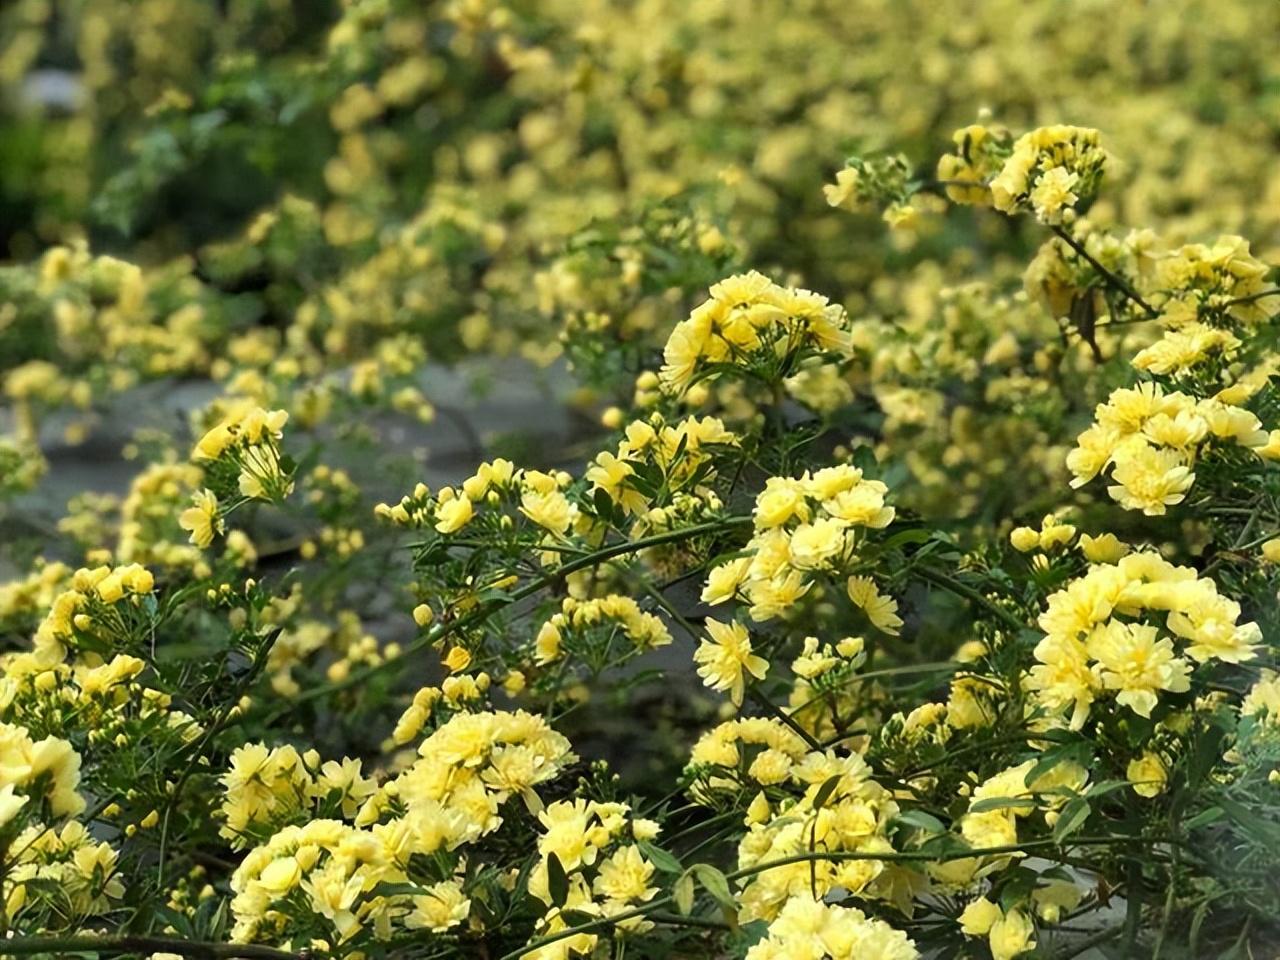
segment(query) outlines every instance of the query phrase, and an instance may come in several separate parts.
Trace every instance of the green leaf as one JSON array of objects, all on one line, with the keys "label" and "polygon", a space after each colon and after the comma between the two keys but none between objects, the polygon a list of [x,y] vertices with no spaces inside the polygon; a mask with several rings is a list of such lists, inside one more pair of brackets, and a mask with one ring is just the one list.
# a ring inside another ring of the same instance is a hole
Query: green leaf
[{"label": "green leaf", "polygon": [[923,528],[910,528],[897,533],[890,537],[884,542],[883,547],[887,550],[911,544],[921,544],[929,541],[933,535],[931,531]]},{"label": "green leaf", "polygon": [[1055,843],[1060,843],[1077,830],[1086,822],[1092,811],[1089,802],[1082,796],[1077,796],[1070,800],[1062,809],[1054,826],[1052,835]]},{"label": "green leaf", "polygon": [[894,819],[898,822],[921,829],[933,834],[941,834],[946,832],[946,826],[937,818],[923,810],[907,810],[899,813]]},{"label": "green leaf", "polygon": [[727,910],[737,911],[737,904],[730,890],[727,878],[719,869],[707,864],[697,864],[690,868],[701,884],[718,904]]},{"label": "green leaf", "polygon": [[1130,786],[1129,780],[1104,780],[1088,788],[1085,792],[1085,796],[1092,798],[1100,797],[1112,792]]},{"label": "green leaf", "polygon": [[815,794],[812,806],[814,810],[818,810],[824,807],[827,802],[838,786],[842,778],[842,774],[837,774],[828,778],[819,788]]},{"label": "green leaf", "polygon": [[679,874],[683,872],[684,867],[674,855],[662,848],[655,845],[648,841],[641,840],[636,843],[641,852],[654,866],[658,870],[665,873]]},{"label": "green leaf", "polygon": [[1058,745],[1045,750],[1041,757],[1024,776],[1024,784],[1029,788],[1046,774],[1062,762],[1075,761],[1087,766],[1087,749],[1083,743],[1072,743]]},{"label": "green leaf", "polygon": [[1230,818],[1234,821],[1253,839],[1260,845],[1274,849],[1280,849],[1280,825],[1264,819],[1240,803],[1223,797],[1218,803]]},{"label": "green leaf", "polygon": [[689,915],[692,911],[694,905],[695,889],[693,877],[690,872],[685,872],[676,882],[673,887],[673,901],[682,915]]},{"label": "green leaf", "polygon": [[968,813],[978,813],[1006,809],[1034,810],[1036,806],[1035,800],[1028,798],[993,797],[973,802],[968,809]]},{"label": "green leaf", "polygon": [[567,901],[569,890],[569,884],[567,875],[557,855],[553,852],[548,854],[547,860],[548,878],[548,888],[554,906],[562,908]]},{"label": "green leaf", "polygon": [[1219,820],[1226,814],[1223,808],[1215,805],[1204,810],[1184,823],[1184,829],[1189,830],[1193,830],[1206,826]]}]

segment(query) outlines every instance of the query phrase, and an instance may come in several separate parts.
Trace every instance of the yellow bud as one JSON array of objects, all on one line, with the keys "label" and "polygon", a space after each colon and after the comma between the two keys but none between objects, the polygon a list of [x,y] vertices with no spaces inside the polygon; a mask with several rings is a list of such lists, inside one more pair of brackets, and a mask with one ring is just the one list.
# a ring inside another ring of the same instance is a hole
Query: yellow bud
[{"label": "yellow bud", "polygon": [[1026,526],[1015,528],[1010,535],[1010,541],[1014,549],[1024,553],[1037,548],[1040,542],[1040,534],[1035,530]]},{"label": "yellow bud", "polygon": [[1261,549],[1263,558],[1269,562],[1274,563],[1280,563],[1280,537],[1275,537],[1263,543]]}]

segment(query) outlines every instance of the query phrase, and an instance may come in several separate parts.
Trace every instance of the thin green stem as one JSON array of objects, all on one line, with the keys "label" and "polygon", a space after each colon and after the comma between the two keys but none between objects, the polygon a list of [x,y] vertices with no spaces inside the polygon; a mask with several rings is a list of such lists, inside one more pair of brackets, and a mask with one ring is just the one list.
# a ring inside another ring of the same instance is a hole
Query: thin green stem
[{"label": "thin green stem", "polygon": [[271,651],[282,630],[277,628],[266,637],[255,654],[253,662],[224,704],[218,716],[194,745],[190,759],[176,782],[165,806],[159,841],[156,874],[157,889],[163,892],[171,818],[180,801],[183,790],[205,749],[225,727],[238,703],[260,674],[268,659]]},{"label": "thin green stem", "polygon": [[714,521],[652,535],[641,539],[612,544],[564,563],[510,594],[479,605],[470,613],[440,624],[423,636],[405,645],[395,656],[351,673],[342,680],[314,687],[292,698],[267,719],[272,720],[295,709],[299,704],[363,684],[373,677],[396,667],[406,658],[466,628],[482,622],[499,610],[533,596],[557,580],[571,573],[601,564],[617,557],[636,553],[651,547],[680,541],[698,536],[722,532],[754,522],[750,516],[731,516]]},{"label": "thin green stem", "polygon": [[1054,225],[1051,229],[1061,239],[1092,266],[1111,286],[1141,309],[1151,319],[1157,318],[1160,314],[1123,279],[1104,266],[1078,241],[1060,226]]},{"label": "thin green stem", "polygon": [[987,611],[1015,632],[1019,632],[1027,628],[1027,624],[1019,619],[1009,611],[995,603],[968,585],[931,567],[920,566],[913,568],[913,572],[925,581],[965,599],[969,600]]}]

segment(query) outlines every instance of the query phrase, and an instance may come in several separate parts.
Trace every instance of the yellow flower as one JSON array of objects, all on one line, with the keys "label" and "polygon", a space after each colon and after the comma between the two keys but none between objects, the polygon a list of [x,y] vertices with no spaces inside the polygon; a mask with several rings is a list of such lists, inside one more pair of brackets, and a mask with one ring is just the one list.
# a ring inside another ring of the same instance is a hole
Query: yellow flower
[{"label": "yellow flower", "polygon": [[15,784],[7,783],[0,790],[0,828],[6,826],[18,813],[28,801],[29,797],[15,793]]},{"label": "yellow flower", "polygon": [[989,932],[989,944],[992,952],[993,960],[1008,960],[1033,949],[1037,945],[1033,938],[1035,930],[1032,920],[1021,910],[1016,909],[1008,912],[993,924]]},{"label": "yellow flower", "polygon": [[751,561],[750,557],[742,557],[714,567],[710,572],[700,598],[704,603],[715,605],[733,599],[742,583],[747,577]]},{"label": "yellow flower", "polygon": [[1003,912],[999,906],[982,896],[968,905],[959,917],[962,932],[969,936],[984,936],[988,934],[994,924],[1003,918]]},{"label": "yellow flower", "polygon": [[817,569],[828,566],[831,560],[842,552],[845,546],[845,528],[840,522],[827,518],[819,518],[810,523],[803,523],[792,532],[790,543],[790,556],[792,565],[801,570]]},{"label": "yellow flower", "polygon": [[742,704],[745,691],[744,671],[757,679],[765,678],[769,662],[753,653],[749,635],[745,627],[736,622],[727,624],[709,618],[705,624],[711,640],[703,639],[694,654],[694,660],[699,664],[698,673],[710,688],[720,691],[729,691],[732,702],[736,705]]},{"label": "yellow flower", "polygon": [[873,625],[884,633],[897,636],[904,621],[897,615],[898,605],[896,600],[880,593],[874,582],[867,576],[854,576],[849,578],[847,585],[848,594],[853,603],[862,609]]},{"label": "yellow flower", "polygon": [[1092,563],[1115,563],[1128,553],[1129,547],[1118,539],[1114,534],[1107,533],[1094,537],[1083,533],[1079,539],[1079,546],[1086,559]]},{"label": "yellow flower", "polygon": [[223,532],[224,526],[219,514],[218,498],[209,489],[204,489],[193,495],[193,506],[186,509],[179,515],[179,524],[181,528],[190,532],[190,542],[201,549],[205,549],[211,544],[215,534]]},{"label": "yellow flower", "polygon": [[470,652],[465,648],[461,646],[452,646],[443,661],[444,664],[450,671],[455,673],[466,669],[471,662],[472,658]]},{"label": "yellow flower", "polygon": [[1052,168],[1041,175],[1029,197],[1038,219],[1047,224],[1057,224],[1061,222],[1063,209],[1071,207],[1079,198],[1073,189],[1079,181],[1079,175],[1059,166]]},{"label": "yellow flower", "polygon": [[452,881],[442,881],[428,887],[426,894],[412,897],[414,908],[405,919],[406,926],[412,929],[426,929],[436,933],[443,932],[463,922],[470,913],[471,901],[464,896],[460,885]]},{"label": "yellow flower", "polygon": [[613,855],[600,864],[599,872],[592,886],[595,893],[608,899],[623,904],[650,900],[658,890],[648,884],[654,871],[653,865],[644,859],[636,845],[628,845],[618,849]]},{"label": "yellow flower", "polygon": [[1129,762],[1126,772],[1126,777],[1131,783],[1135,792],[1140,796],[1151,798],[1163,792],[1166,787],[1168,772],[1160,756],[1154,752],[1146,751],[1142,756]]},{"label": "yellow flower", "polygon": [[859,201],[858,188],[860,175],[858,170],[851,167],[847,167],[837,172],[834,184],[827,184],[823,186],[824,197],[829,206],[851,210],[856,210]]},{"label": "yellow flower", "polygon": [[1010,535],[1010,541],[1015,550],[1025,553],[1035,549],[1039,546],[1040,538],[1039,533],[1031,527],[1022,526],[1014,529]]},{"label": "yellow flower", "polygon": [[443,534],[452,534],[463,528],[473,518],[473,506],[471,500],[464,495],[455,497],[440,504],[436,513],[437,521],[434,529]]},{"label": "yellow flower", "polygon": [[1175,656],[1171,641],[1167,638],[1157,639],[1158,631],[1153,626],[1112,621],[1094,630],[1087,643],[1088,654],[1100,664],[1100,677],[1104,688],[1118,691],[1117,702],[1129,707],[1141,716],[1148,717],[1158,701],[1157,691],[1184,692],[1189,689],[1189,664]]}]

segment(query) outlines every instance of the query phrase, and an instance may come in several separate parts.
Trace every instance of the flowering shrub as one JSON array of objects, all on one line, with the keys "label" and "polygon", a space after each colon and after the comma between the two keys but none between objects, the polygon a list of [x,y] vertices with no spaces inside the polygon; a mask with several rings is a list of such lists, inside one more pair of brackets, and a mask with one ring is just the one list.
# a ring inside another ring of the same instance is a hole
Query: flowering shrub
[{"label": "flowering shrub", "polygon": [[[929,9],[862,3],[835,16],[822,4],[400,2],[351,0],[336,5],[17,2],[0,11],[1,190],[9,262],[0,271],[0,950],[6,956],[326,958],[995,958],[1262,956],[1280,941],[1280,284],[1272,277],[1280,194],[1264,139],[1274,64],[1255,39],[1276,25],[1273,7],[1177,0],[1158,16],[1105,2],[1089,17],[1044,2]],[[443,396],[458,373],[481,382],[528,370],[572,389],[573,436],[552,445],[482,430]],[[437,464],[416,448],[422,435],[464,445],[461,462]],[[67,466],[86,442],[120,483]],[[46,66],[71,62],[61,103]],[[1035,124],[1065,114],[1095,127]]]}]

